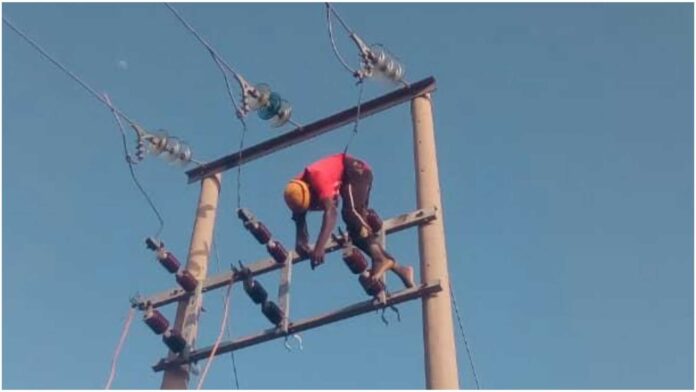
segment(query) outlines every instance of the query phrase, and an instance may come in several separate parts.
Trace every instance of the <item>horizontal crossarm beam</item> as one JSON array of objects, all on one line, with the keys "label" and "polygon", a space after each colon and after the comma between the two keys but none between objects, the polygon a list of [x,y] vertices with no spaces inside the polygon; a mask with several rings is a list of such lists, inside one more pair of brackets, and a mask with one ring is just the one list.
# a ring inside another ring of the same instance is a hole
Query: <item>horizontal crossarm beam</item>
[{"label": "horizontal crossarm beam", "polygon": [[[440,280],[403,290],[393,294],[387,298],[385,306],[373,299],[358,303],[318,316],[295,322],[289,324],[288,335],[297,333],[349,318],[380,309],[387,306],[394,305],[419,298],[443,290]],[[273,328],[235,340],[221,343],[214,355],[219,355],[282,337],[287,336],[280,328]],[[180,357],[171,360],[161,359],[152,369],[157,372],[161,371],[170,366],[175,366],[198,361],[209,357],[214,347],[210,346],[191,352],[186,360]]]},{"label": "horizontal crossarm beam", "polygon": [[[435,219],[436,213],[434,208],[428,209],[421,209],[394,217],[383,222],[383,226],[387,234],[391,234],[414,226],[423,224]],[[150,306],[155,308],[178,301],[189,296],[189,293],[180,288],[176,288],[144,298],[138,298],[132,302],[132,306],[143,310]],[[218,288],[225,287],[232,281],[238,281],[239,279],[232,271],[208,277],[203,283],[202,292],[206,292]],[[247,265],[253,276],[263,274],[281,268],[283,264],[279,264],[272,258],[266,258]],[[342,248],[332,238],[327,244],[325,248],[326,254]],[[300,256],[295,252],[291,251],[289,256],[294,264],[307,260],[307,258]]]},{"label": "horizontal crossarm beam", "polygon": [[359,110],[357,105],[351,108],[303,126],[298,127],[293,130],[268,140],[187,171],[188,181],[190,183],[200,180],[205,177],[231,169],[241,164],[246,163],[280,150],[310,139],[354,121],[359,114],[361,119],[383,111],[401,103],[409,101],[416,97],[435,90],[436,84],[434,77],[429,77],[405,87],[361,104]]}]

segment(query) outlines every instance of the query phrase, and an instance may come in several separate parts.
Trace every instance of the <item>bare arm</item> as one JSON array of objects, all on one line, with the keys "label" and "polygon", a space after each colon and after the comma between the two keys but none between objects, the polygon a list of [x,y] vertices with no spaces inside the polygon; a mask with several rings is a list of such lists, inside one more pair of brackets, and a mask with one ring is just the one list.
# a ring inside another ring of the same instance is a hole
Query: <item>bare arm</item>
[{"label": "bare arm", "polygon": [[314,248],[310,254],[312,269],[323,263],[323,260],[325,252],[324,247],[325,247],[331,233],[336,225],[337,215],[337,210],[332,200],[326,199],[321,201],[324,211],[320,232]]},{"label": "bare arm", "polygon": [[297,253],[304,256],[309,255],[310,249],[308,243],[308,232],[306,220],[306,213],[299,213],[297,214],[293,214],[292,220],[295,221],[296,232],[296,236],[295,249]]}]

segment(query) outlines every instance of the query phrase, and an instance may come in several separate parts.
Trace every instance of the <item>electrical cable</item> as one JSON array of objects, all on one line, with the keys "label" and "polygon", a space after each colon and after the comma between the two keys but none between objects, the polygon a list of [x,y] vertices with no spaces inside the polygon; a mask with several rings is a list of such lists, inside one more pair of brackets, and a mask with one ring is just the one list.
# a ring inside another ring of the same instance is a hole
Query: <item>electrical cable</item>
[{"label": "electrical cable", "polygon": [[125,132],[119,116],[112,105],[108,95],[105,94],[104,98],[104,102],[111,108],[118,125],[122,138],[125,156],[126,161],[128,165],[131,178],[147,201],[158,220],[160,225],[155,237],[158,239],[164,228],[164,221],[160,213],[152,200],[139,181],[134,171],[132,159],[127,151]]},{"label": "electrical cable", "polygon": [[242,133],[240,138],[239,161],[237,172],[237,208],[241,208],[241,168],[242,150],[244,143],[244,138],[248,128],[242,112],[239,107],[234,97],[227,73],[227,71],[231,72],[241,85],[241,79],[238,73],[231,68],[227,63],[209,43],[195,30],[191,24],[187,22],[179,12],[169,3],[164,3],[177,18],[197,39],[201,44],[205,46],[212,58],[223,75],[225,82],[227,94],[231,101],[238,119],[242,125]]},{"label": "electrical cable", "polygon": [[333,8],[329,2],[325,3],[327,7],[334,15],[342,26],[349,34],[349,35],[353,35],[354,33],[348,26],[341,17],[337,11]]},{"label": "electrical cable", "polygon": [[348,150],[350,144],[351,144],[354,137],[358,132],[358,128],[360,119],[361,105],[364,84],[361,80],[359,83],[359,88],[356,114],[356,118],[354,124],[354,126],[348,141],[344,149],[343,153],[346,154]]},{"label": "electrical cable", "polygon": [[460,313],[457,304],[452,285],[450,280],[449,286],[451,299],[453,303],[454,308],[460,331],[464,341],[465,347],[474,379],[476,385],[476,389],[480,389],[479,381],[472,356],[466,336],[463,325],[463,323],[460,317]]},{"label": "electrical cable", "polygon": [[[233,74],[234,77],[241,83],[240,76],[217,52],[183,17],[170,3],[164,3],[183,25],[196,37],[198,41],[206,47],[218,66],[224,74],[226,69]],[[235,99],[231,95],[231,99],[236,111],[237,116],[241,113]],[[228,89],[229,91],[229,83],[227,83]],[[226,80],[227,81],[226,75],[224,75]]]},{"label": "electrical cable", "polygon": [[222,323],[219,334],[214,344],[205,366],[204,370],[199,379],[198,384],[196,389],[200,390],[203,385],[209,369],[214,359],[217,350],[222,340],[227,322],[229,312],[229,308],[231,296],[232,286],[233,286],[232,281],[230,281],[225,298],[224,305],[224,309]]},{"label": "electrical cable", "polygon": [[116,373],[116,365],[127,336],[135,314],[135,308],[130,308],[120,336],[119,341],[112,359],[110,375],[106,384],[105,389],[110,389]]},{"label": "electrical cable", "polygon": [[96,91],[74,73],[69,70],[62,64],[47,53],[43,48],[15,26],[7,19],[3,16],[3,22],[6,24],[33,47],[41,54],[75,81],[91,94],[98,100],[107,106],[113,111],[114,111],[131,125],[135,125],[135,123],[127,117],[124,113],[108,104]]},{"label": "electrical cable", "polygon": [[[218,245],[217,244],[217,234],[214,230],[213,235],[213,247],[215,251],[216,262],[218,273],[221,272],[221,265]],[[230,352],[230,356],[232,363],[234,375],[235,379],[236,389],[239,389],[238,377],[236,363],[234,356],[234,350]],[[227,323],[225,327],[225,333],[227,340],[231,339],[230,324],[231,323]],[[223,295],[223,298],[226,298],[227,295]]]},{"label": "electrical cable", "polygon": [[347,71],[354,75],[355,75],[357,71],[351,68],[344,59],[341,55],[336,45],[333,32],[331,17],[331,7],[329,3],[326,3],[326,14],[327,26],[329,37],[331,44],[333,52],[339,61]]}]

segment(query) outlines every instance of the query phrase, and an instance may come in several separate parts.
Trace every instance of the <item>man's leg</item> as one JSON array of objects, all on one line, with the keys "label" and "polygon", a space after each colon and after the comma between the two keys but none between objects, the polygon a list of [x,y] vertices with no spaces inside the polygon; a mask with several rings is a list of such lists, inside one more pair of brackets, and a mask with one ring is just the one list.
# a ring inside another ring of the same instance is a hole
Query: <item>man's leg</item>
[{"label": "man's leg", "polygon": [[364,252],[369,255],[372,260],[371,278],[377,280],[381,279],[386,271],[393,270],[407,287],[413,287],[413,269],[409,267],[399,266],[396,261],[381,245],[377,240],[377,235],[372,230],[366,219],[367,208],[373,177],[371,171],[360,161],[347,157],[344,182],[341,191],[343,202],[342,215],[354,243]]}]

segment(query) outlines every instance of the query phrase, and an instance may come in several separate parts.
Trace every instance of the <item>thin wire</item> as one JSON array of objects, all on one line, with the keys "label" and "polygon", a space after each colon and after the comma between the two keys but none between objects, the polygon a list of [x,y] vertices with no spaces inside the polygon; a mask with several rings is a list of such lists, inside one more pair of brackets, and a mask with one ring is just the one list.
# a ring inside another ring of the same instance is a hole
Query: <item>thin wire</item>
[{"label": "thin wire", "polygon": [[244,142],[247,129],[246,122],[242,121],[243,126],[242,133],[240,139],[239,149],[238,156],[237,177],[236,181],[237,203],[237,209],[241,209],[241,172],[243,163],[242,162],[243,155],[242,152],[244,146]]},{"label": "thin wire", "polygon": [[326,15],[328,32],[333,52],[339,61],[347,71],[354,75],[355,75],[357,71],[351,68],[344,59],[341,55],[336,45],[334,37],[333,32],[331,17],[331,7],[329,3],[326,3]]},{"label": "thin wire", "polygon": [[160,225],[155,237],[158,238],[164,229],[164,221],[162,217],[151,198],[142,186],[137,177],[134,170],[132,160],[127,151],[125,132],[118,113],[114,109],[108,96],[105,93],[104,102],[111,108],[118,125],[122,138],[124,150],[125,158],[128,165],[132,180],[145,198],[158,219]]},{"label": "thin wire", "polygon": [[120,336],[119,341],[112,359],[110,375],[106,384],[105,389],[110,389],[116,373],[116,365],[127,336],[134,317],[135,312],[135,308],[130,308]]},{"label": "thin wire", "polygon": [[335,9],[329,4],[331,3],[326,2],[327,7],[334,15],[340,23],[345,30],[351,35],[355,33],[348,27],[348,26],[341,17]]},{"label": "thin wire", "polygon": [[135,125],[135,123],[131,120],[122,112],[116,108],[108,104],[96,91],[80,78],[51,56],[37,43],[20,30],[4,17],[2,21],[6,24],[33,47],[41,54],[75,81],[102,103],[108,106],[131,125]]},{"label": "thin wire", "polygon": [[[214,230],[213,235],[213,248],[215,249],[215,253],[216,261],[218,272],[222,272],[218,245],[217,244],[217,234]],[[239,389],[239,385],[237,372],[236,363],[234,356],[234,351],[230,351],[230,356],[232,363],[235,379],[236,389]],[[226,328],[226,338],[229,340],[231,336],[230,327],[230,323],[227,323]],[[223,294],[223,299],[225,296]]]},{"label": "thin wire", "polygon": [[450,280],[449,288],[450,290],[450,295],[454,306],[455,312],[459,327],[461,333],[463,338],[467,354],[470,364],[476,386],[476,389],[480,389],[479,381],[470,349],[468,343],[461,318],[460,317],[460,313],[456,301],[452,285]]},{"label": "thin wire", "polygon": [[230,301],[231,297],[232,282],[231,280],[228,286],[224,304],[224,310],[222,323],[219,334],[216,340],[212,350],[209,356],[202,374],[199,379],[198,384],[196,389],[200,390],[204,382],[209,369],[214,359],[215,354],[222,340],[227,322],[228,318]]},{"label": "thin wire", "polygon": [[359,83],[358,81],[359,87],[358,98],[356,116],[354,126],[348,141],[344,149],[343,153],[346,154],[351,143],[352,143],[353,139],[358,132],[359,120],[360,122],[361,104],[364,84],[361,80]]},{"label": "thin wire", "polygon": [[231,101],[238,119],[242,125],[242,134],[240,138],[239,159],[240,164],[238,165],[236,182],[237,190],[237,208],[241,208],[241,169],[242,149],[244,145],[244,139],[248,128],[242,112],[239,107],[234,97],[228,76],[227,71],[231,72],[241,85],[241,80],[240,75],[229,66],[226,62],[217,52],[183,17],[175,8],[168,3],[165,4],[185,27],[197,38],[199,42],[205,46],[219,69],[223,75],[226,87],[226,91]]},{"label": "thin wire", "polygon": [[[217,52],[183,17],[175,8],[168,3],[164,3],[185,27],[197,38],[199,42],[205,46],[216,62],[216,63],[223,73],[229,92],[229,84],[225,72],[225,68],[234,75],[241,85],[240,76]],[[239,116],[241,112],[240,112],[236,102],[230,93],[232,102],[235,108],[237,115]]]}]

